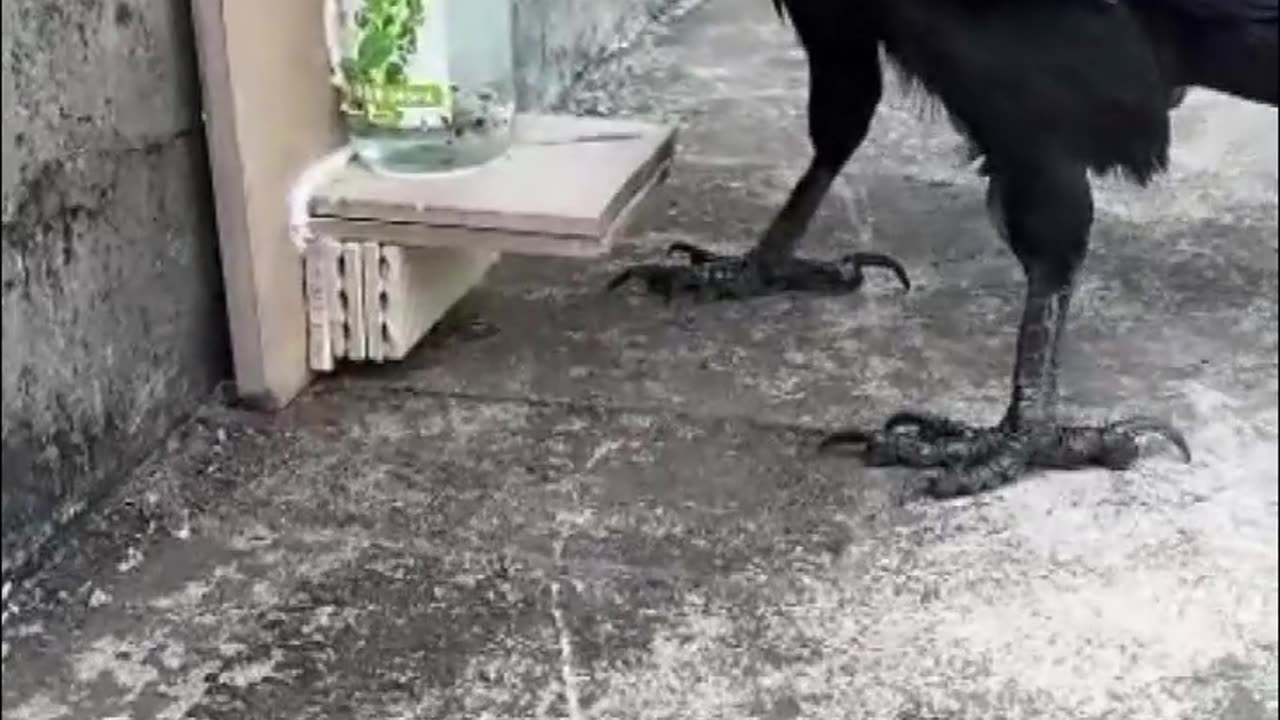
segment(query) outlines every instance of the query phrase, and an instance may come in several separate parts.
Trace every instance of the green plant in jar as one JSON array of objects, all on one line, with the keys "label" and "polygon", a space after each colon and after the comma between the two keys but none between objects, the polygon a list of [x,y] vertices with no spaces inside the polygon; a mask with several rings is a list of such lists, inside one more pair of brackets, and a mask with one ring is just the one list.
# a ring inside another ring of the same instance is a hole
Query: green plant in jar
[{"label": "green plant in jar", "polygon": [[358,158],[376,172],[399,175],[417,175],[476,166],[502,155],[511,144],[515,104],[514,64],[511,43],[512,0],[324,0],[326,40],[349,139]]},{"label": "green plant in jar", "polygon": [[372,126],[400,127],[404,125],[406,108],[436,110],[447,118],[451,103],[449,88],[444,83],[410,81],[410,69],[419,50],[419,38],[425,27],[429,0],[365,0],[351,17],[352,50],[341,62],[341,73],[346,92],[342,108],[345,113],[359,117]]}]

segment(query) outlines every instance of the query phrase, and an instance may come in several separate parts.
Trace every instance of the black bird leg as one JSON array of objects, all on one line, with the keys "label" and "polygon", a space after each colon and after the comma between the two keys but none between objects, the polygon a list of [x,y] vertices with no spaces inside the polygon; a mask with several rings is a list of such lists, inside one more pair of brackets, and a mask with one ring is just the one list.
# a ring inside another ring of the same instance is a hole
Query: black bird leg
[{"label": "black bird leg", "polygon": [[[903,266],[888,255],[868,252],[854,253],[834,262],[796,257],[795,250],[836,178],[865,137],[883,90],[876,42],[870,37],[848,38],[848,25],[823,16],[818,22],[795,23],[809,52],[810,68],[809,126],[815,157],[756,246],[744,255],[721,255],[685,242],[668,247],[668,255],[683,255],[687,264],[645,263],[629,267],[608,283],[611,291],[633,280],[642,281],[650,292],[670,298],[686,292],[701,300],[739,299],[786,292],[807,292],[831,295],[855,292],[865,283],[865,268],[887,268],[908,290],[911,284]],[[828,33],[839,29],[840,38],[805,37],[805,33]],[[824,9],[816,7],[799,12],[821,13],[847,12],[838,7]]]},{"label": "black bird leg", "polygon": [[845,430],[824,440],[824,449],[847,444],[862,444],[868,465],[881,466],[937,467],[943,471],[927,478],[929,493],[937,497],[966,495],[993,489],[1017,481],[1033,468],[1081,469],[1092,466],[1123,470],[1134,465],[1140,456],[1139,439],[1145,435],[1162,436],[1178,447],[1189,462],[1190,454],[1185,438],[1174,428],[1157,420],[1134,418],[1098,427],[1061,425],[1057,419],[1059,348],[1065,327],[1076,273],[1085,256],[1092,217],[1092,198],[1084,171],[1045,164],[1023,167],[1005,182],[993,174],[987,200],[995,225],[1020,259],[1027,277],[1027,295],[1018,335],[1011,404],[1002,421],[993,428],[975,428],[927,413],[898,413],[878,431]]}]

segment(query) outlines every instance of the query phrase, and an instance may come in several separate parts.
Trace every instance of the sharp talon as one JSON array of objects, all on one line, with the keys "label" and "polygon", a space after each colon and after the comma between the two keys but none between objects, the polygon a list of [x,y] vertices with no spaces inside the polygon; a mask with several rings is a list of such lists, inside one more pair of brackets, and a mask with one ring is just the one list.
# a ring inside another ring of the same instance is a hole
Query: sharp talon
[{"label": "sharp talon", "polygon": [[715,260],[718,256],[714,253],[686,242],[675,242],[667,247],[667,256],[682,254],[688,257],[689,261],[693,264],[703,264]]},{"label": "sharp talon", "polygon": [[1184,434],[1167,422],[1142,416],[1125,419],[1103,426],[1068,427],[1050,423],[1020,428],[1008,416],[997,427],[976,427],[925,411],[910,410],[893,414],[879,431],[845,430],[822,440],[819,452],[841,444],[861,445],[864,465],[871,467],[935,468],[943,471],[919,477],[922,484],[918,489],[938,500],[975,495],[1013,484],[1038,469],[1077,470],[1093,467],[1127,471],[1139,460],[1141,438],[1156,435],[1174,445],[1189,464],[1193,458]]},{"label": "sharp talon", "polygon": [[901,430],[914,430],[916,435],[923,436],[935,441],[949,438],[958,439],[974,437],[977,432],[974,428],[941,416],[925,412],[907,411],[897,413],[887,420],[884,426],[884,432],[891,433]]},{"label": "sharp talon", "polygon": [[855,429],[851,429],[832,434],[823,439],[818,446],[818,452],[821,453],[829,450],[841,445],[863,445],[873,442],[875,438],[875,434]]},{"label": "sharp talon", "polygon": [[879,253],[855,253],[847,259],[857,268],[878,267],[888,269],[892,271],[906,291],[911,291],[912,285],[908,273],[902,264],[892,257]]},{"label": "sharp talon", "polygon": [[893,432],[900,429],[911,428],[922,430],[931,426],[940,427],[950,429],[950,423],[942,422],[940,418],[924,413],[909,411],[903,411],[895,414],[885,422],[884,427],[885,432]]},{"label": "sharp talon", "polygon": [[900,412],[889,418],[884,424],[884,431],[890,433],[900,429],[910,428],[921,429],[926,423],[925,418],[919,414],[911,412]]},{"label": "sharp talon", "polygon": [[1190,464],[1193,460],[1190,444],[1183,433],[1168,423],[1153,418],[1139,417],[1120,421],[1110,426],[1110,430],[1136,435],[1153,435],[1164,439],[1173,445],[1181,454],[1185,463]]},{"label": "sharp talon", "polygon": [[671,296],[691,292],[701,301],[738,300],[783,292],[852,293],[859,289],[863,281],[863,266],[890,268],[908,290],[911,285],[903,267],[890,257],[875,253],[862,253],[848,256],[839,263],[786,258],[771,262],[761,259],[753,250],[744,255],[723,255],[683,241],[670,243],[666,255],[684,256],[688,262],[678,265],[636,264],[613,278],[606,287],[610,293],[633,279],[646,282],[650,294]]}]

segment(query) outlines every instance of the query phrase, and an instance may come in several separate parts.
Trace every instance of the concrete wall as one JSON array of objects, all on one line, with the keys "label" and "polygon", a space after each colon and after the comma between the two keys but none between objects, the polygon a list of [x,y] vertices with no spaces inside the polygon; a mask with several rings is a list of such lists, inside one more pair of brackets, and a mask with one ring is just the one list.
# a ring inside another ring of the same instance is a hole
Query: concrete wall
[{"label": "concrete wall", "polygon": [[187,3],[164,0],[5,0],[0,6],[3,41],[3,347],[3,563],[6,576],[52,528],[54,518],[71,516],[157,445],[168,431],[206,397],[228,366],[219,277]]},{"label": "concrete wall", "polygon": [[[187,0],[4,0],[0,7],[3,42],[3,514],[3,574],[7,579],[57,527],[108,491],[227,375],[229,362],[192,36]],[[515,0],[522,100],[527,107],[553,104],[585,64],[615,48],[618,38],[632,36],[667,0]]]},{"label": "concrete wall", "polygon": [[574,78],[584,67],[613,51],[622,43],[631,39],[675,0],[513,0],[515,9],[515,43],[522,102],[526,107],[541,107],[554,104],[568,89]]}]

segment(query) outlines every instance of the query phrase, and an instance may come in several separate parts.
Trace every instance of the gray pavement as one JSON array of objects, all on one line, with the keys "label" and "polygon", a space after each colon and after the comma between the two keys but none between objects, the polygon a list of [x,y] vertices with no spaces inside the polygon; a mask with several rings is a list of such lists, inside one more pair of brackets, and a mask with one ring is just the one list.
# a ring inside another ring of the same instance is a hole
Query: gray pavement
[{"label": "gray pavement", "polygon": [[454,322],[403,365],[328,379],[275,418],[211,406],[72,539],[59,562],[5,598],[3,710],[11,720],[138,718],[504,718],[966,720],[1263,720],[1277,717],[1277,139],[1275,111],[1196,92],[1178,112],[1174,171],[1152,190],[1100,181],[1095,248],[1076,304],[1063,381],[1070,412],[1089,420],[1141,411],[1173,417],[1188,430],[1197,459],[1188,467],[1159,447],[1132,472],[1043,473],[992,495],[940,505],[910,496],[906,474],[812,453],[815,433],[835,425],[873,422],[906,404],[991,422],[1003,411],[1021,283],[1015,263],[987,227],[979,181],[961,165],[959,140],[917,100],[894,96],[816,223],[804,251],[825,257],[865,247],[897,254],[918,281],[910,295],[878,276],[854,298],[770,298],[743,304],[665,306],[637,293],[601,297],[608,275],[678,239],[745,249],[806,163],[804,59],[765,1],[711,0],[663,36],[619,60],[577,99],[582,108],[680,119],[685,131],[667,202],[640,241],[599,262],[507,259]]}]

